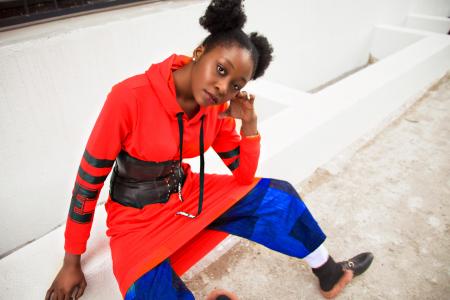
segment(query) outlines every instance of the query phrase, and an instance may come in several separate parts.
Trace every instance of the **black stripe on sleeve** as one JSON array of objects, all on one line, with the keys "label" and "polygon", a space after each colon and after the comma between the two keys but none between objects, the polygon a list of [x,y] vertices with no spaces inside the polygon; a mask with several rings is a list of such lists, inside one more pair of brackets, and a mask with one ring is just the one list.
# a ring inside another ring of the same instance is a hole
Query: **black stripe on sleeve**
[{"label": "black stripe on sleeve", "polygon": [[237,158],[237,159],[232,162],[232,163],[228,165],[228,168],[232,171],[233,171],[238,167],[240,162],[239,158]]},{"label": "black stripe on sleeve", "polygon": [[75,187],[73,194],[74,196],[79,195],[80,195],[85,198],[93,199],[97,199],[99,192],[99,190],[94,190],[86,189],[77,183],[76,182]]},{"label": "black stripe on sleeve", "polygon": [[97,168],[101,168],[112,167],[114,163],[115,160],[101,159],[94,158],[86,149],[83,155],[84,159],[92,166]]},{"label": "black stripe on sleeve", "polygon": [[223,159],[231,158],[238,155],[239,155],[240,151],[240,147],[238,146],[234,149],[226,152],[222,152],[216,153]]},{"label": "black stripe on sleeve", "polygon": [[74,195],[71,200],[70,210],[69,211],[69,215],[71,219],[78,223],[88,223],[92,221],[92,217],[93,215],[92,213],[80,214],[74,211],[75,207],[81,210],[83,206],[82,202]]},{"label": "black stripe on sleeve", "polygon": [[93,176],[84,171],[80,165],[78,173],[81,178],[87,182],[92,184],[96,184],[103,183],[107,177],[107,175],[105,176]]}]

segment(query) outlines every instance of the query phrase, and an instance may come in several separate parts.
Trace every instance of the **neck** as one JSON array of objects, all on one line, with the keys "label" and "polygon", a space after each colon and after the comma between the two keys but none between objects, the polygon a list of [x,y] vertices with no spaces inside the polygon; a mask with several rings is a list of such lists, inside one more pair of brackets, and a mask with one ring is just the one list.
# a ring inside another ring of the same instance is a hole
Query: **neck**
[{"label": "neck", "polygon": [[190,118],[196,114],[199,110],[199,106],[195,100],[192,93],[191,82],[192,62],[173,72],[173,76],[176,93],[176,99],[180,106],[183,110],[188,116]]}]

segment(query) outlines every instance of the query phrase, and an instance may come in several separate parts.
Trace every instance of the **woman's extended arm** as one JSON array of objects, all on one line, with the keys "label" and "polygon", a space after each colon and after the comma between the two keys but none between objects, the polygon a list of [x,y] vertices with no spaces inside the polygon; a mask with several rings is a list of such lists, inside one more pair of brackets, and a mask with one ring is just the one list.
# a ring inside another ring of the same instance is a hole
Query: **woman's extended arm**
[{"label": "woman's extended arm", "polygon": [[136,100],[131,90],[123,83],[119,83],[113,87],[107,98],[92,130],[87,143],[80,163],[73,190],[69,212],[66,223],[64,251],[75,254],[81,254],[85,252],[87,243],[92,225],[96,204],[105,180],[112,169],[115,159],[122,148],[123,142],[132,130],[136,116]]},{"label": "woman's extended arm", "polygon": [[76,178],[66,223],[64,248],[66,252],[63,265],[47,292],[46,299],[50,300],[69,299],[74,295],[76,299],[82,295],[86,286],[86,281],[80,265],[81,254],[85,252],[92,225],[96,204],[105,180],[112,168],[114,161],[121,149],[124,140],[133,128],[136,114],[136,101],[131,90],[121,82],[113,87],[104,104],[88,140],[78,171]]}]

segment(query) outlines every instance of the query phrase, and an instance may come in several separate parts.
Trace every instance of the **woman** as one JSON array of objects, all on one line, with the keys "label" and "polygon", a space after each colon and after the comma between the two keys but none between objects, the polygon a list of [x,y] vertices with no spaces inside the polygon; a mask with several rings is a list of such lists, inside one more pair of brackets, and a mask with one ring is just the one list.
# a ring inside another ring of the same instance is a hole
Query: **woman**
[{"label": "woman", "polygon": [[[353,277],[362,273],[369,267],[373,257],[370,253],[363,253],[345,262],[335,263],[323,245],[325,236],[294,189],[288,182],[264,178],[254,178],[259,158],[260,138],[257,128],[257,116],[253,105],[256,98],[242,90],[247,82],[263,75],[272,59],[272,48],[266,38],[256,33],[246,34],[242,31],[246,18],[240,0],[213,0],[199,23],[211,33],[194,51],[192,57],[173,55],[162,62],[151,66],[146,72],[127,79],[112,88],[90,136],[78,172],[66,227],[65,257],[63,266],[46,295],[46,299],[64,299],[75,292],[77,300],[83,293],[86,283],[80,264],[80,256],[85,251],[97,199],[105,179],[112,169],[110,195],[105,205],[108,215],[107,219],[114,273],[124,299],[193,299],[193,295],[174,272],[168,257],[205,228],[223,231],[253,240],[277,251],[306,260],[319,280],[321,293],[328,298],[335,297]],[[218,154],[234,175],[204,174],[204,152],[211,146]],[[194,173],[181,159],[200,156],[200,174]],[[243,121],[239,135],[235,129],[235,118]],[[209,298],[227,298],[215,292]]]}]

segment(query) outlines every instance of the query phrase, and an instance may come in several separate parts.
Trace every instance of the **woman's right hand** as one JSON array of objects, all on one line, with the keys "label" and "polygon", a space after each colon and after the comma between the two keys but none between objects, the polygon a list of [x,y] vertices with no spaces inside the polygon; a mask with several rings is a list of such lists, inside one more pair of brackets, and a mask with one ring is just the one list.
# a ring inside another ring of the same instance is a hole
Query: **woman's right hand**
[{"label": "woman's right hand", "polygon": [[46,294],[45,300],[68,300],[72,299],[72,295],[76,299],[82,296],[87,285],[84,274],[82,271],[80,261],[80,255],[76,255],[67,253],[64,259],[64,264],[54,280],[51,286],[48,290]]}]

